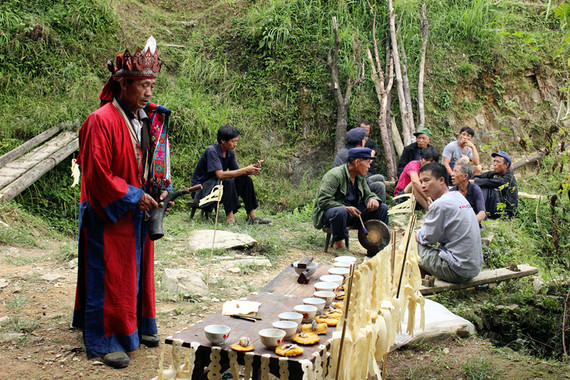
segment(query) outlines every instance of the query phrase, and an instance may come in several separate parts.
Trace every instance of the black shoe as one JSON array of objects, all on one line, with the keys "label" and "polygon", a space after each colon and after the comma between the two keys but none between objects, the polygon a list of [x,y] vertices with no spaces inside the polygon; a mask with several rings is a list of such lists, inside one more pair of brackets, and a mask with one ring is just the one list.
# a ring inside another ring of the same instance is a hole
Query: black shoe
[{"label": "black shoe", "polygon": [[156,347],[159,345],[160,341],[160,337],[156,334],[154,335],[142,335],[140,341],[140,342],[148,347]]},{"label": "black shoe", "polygon": [[129,357],[127,355],[124,351],[116,351],[107,354],[103,356],[103,362],[107,365],[111,367],[116,369],[125,368],[129,365],[130,361]]}]

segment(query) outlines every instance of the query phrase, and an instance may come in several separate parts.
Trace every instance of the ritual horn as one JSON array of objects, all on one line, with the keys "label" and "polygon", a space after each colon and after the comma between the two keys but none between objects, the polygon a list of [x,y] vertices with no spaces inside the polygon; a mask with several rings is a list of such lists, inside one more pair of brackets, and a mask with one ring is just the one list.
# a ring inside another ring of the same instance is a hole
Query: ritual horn
[{"label": "ritual horn", "polygon": [[202,185],[197,185],[192,187],[179,190],[175,192],[170,193],[166,198],[159,202],[159,207],[151,212],[149,223],[149,234],[150,240],[158,240],[164,236],[163,229],[163,219],[167,208],[169,203],[173,201],[180,196],[189,194],[198,191],[202,189]]}]

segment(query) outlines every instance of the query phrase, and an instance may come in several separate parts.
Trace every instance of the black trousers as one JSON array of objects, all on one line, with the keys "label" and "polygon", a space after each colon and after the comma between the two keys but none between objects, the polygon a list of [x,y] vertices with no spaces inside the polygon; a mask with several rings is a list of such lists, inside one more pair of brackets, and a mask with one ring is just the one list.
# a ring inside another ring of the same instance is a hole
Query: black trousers
[{"label": "black trousers", "polygon": [[[258,204],[252,179],[248,176],[241,176],[239,177],[226,179],[222,180],[223,192],[222,198],[220,203],[223,204],[226,215],[232,212],[236,213],[241,206],[240,197],[243,200],[246,213],[258,208]],[[201,199],[207,196],[216,185],[219,184],[219,179],[214,178],[203,183],[203,189],[196,194],[195,199],[197,202]],[[200,207],[209,211],[210,210],[215,207],[215,202],[210,202]]]}]

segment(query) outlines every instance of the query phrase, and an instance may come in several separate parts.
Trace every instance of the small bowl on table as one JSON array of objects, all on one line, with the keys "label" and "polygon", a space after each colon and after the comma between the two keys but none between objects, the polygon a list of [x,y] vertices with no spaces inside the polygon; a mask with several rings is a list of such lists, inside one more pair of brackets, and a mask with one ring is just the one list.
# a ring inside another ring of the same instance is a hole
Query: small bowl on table
[{"label": "small bowl on table", "polygon": [[259,334],[262,344],[269,349],[272,349],[276,347],[284,341],[286,334],[285,330],[274,328],[267,328],[259,331]]},{"label": "small bowl on table", "polygon": [[330,305],[336,297],[336,293],[332,291],[316,291],[313,294],[315,298],[320,298],[325,300],[325,307]]},{"label": "small bowl on table", "polygon": [[333,282],[338,284],[339,286],[342,285],[343,281],[344,281],[344,277],[340,275],[336,275],[326,274],[328,275],[323,275],[319,277],[319,281],[324,282]]},{"label": "small bowl on table", "polygon": [[308,305],[312,305],[316,307],[317,307],[317,312],[319,312],[323,311],[326,303],[326,300],[322,298],[314,297],[309,297],[311,298],[307,298],[303,299],[303,303]]},{"label": "small bowl on table", "polygon": [[303,304],[302,305],[298,305],[294,306],[295,313],[296,312],[302,314],[303,316],[302,322],[307,323],[312,322],[316,315],[317,311],[317,307],[313,305]]},{"label": "small bowl on table", "polygon": [[355,263],[356,261],[356,257],[352,256],[339,256],[334,258],[334,262],[342,262]]},{"label": "small bowl on table", "polygon": [[314,287],[315,291],[329,291],[336,292],[340,286],[341,285],[335,282],[325,282],[319,281],[314,284]]},{"label": "small bowl on table", "polygon": [[344,277],[345,278],[349,275],[350,271],[350,269],[349,268],[341,267],[333,267],[328,269],[328,274],[333,275],[339,275]]},{"label": "small bowl on table", "polygon": [[223,325],[208,325],[204,327],[204,331],[207,339],[213,344],[220,344],[224,343],[227,338],[229,337],[231,329],[229,326]]},{"label": "small bowl on table", "polygon": [[299,325],[297,322],[288,320],[281,320],[272,323],[272,327],[278,329],[285,331],[285,338],[291,338],[297,331]]},{"label": "small bowl on table", "polygon": [[279,320],[284,320],[293,321],[297,323],[298,325],[301,324],[304,315],[296,312],[283,312],[279,314],[278,315]]},{"label": "small bowl on table", "polygon": [[309,271],[306,275],[307,277],[310,276],[315,273],[316,270],[319,264],[318,264],[314,262],[309,263],[306,268],[302,268],[298,267],[299,261],[296,261],[292,263],[292,265],[296,273],[299,275],[308,269]]}]

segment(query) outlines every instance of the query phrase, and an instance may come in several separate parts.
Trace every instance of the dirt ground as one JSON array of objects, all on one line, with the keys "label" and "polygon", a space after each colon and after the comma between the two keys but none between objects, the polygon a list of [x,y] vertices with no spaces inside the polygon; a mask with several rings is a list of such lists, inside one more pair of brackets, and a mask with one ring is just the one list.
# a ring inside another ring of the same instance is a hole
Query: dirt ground
[{"label": "dirt ground", "polygon": [[[130,354],[131,363],[128,368],[119,370],[111,369],[97,360],[87,360],[80,331],[70,328],[74,300],[76,273],[76,262],[61,260],[62,242],[47,241],[43,250],[0,246],[0,379],[150,379],[157,375],[161,351],[169,356],[168,346],[163,344],[158,348],[141,347]],[[388,379],[403,379],[514,378],[518,379],[567,378],[570,371],[560,363],[543,362],[511,352],[499,351],[482,339],[473,337],[466,339],[452,339],[424,344],[418,347],[401,349],[390,354],[387,363]],[[212,267],[212,273],[216,273],[217,292],[199,300],[185,300],[175,295],[166,294],[159,284],[157,292],[157,316],[160,335],[162,339],[199,320],[209,311],[219,309],[224,300],[243,296],[250,291],[261,288],[293,260],[308,254],[314,255],[317,262],[329,262],[333,256],[320,252],[290,252],[281,264],[269,269],[257,270],[244,281],[244,273],[227,272],[222,266]],[[168,255],[167,251],[184,249],[185,240],[171,241],[157,247],[157,263]],[[469,377],[464,367],[466,363],[475,363],[471,372],[478,370],[491,377]],[[200,265],[197,258],[187,257],[178,263],[181,267]],[[157,264],[157,281],[160,276],[161,266]]]}]

